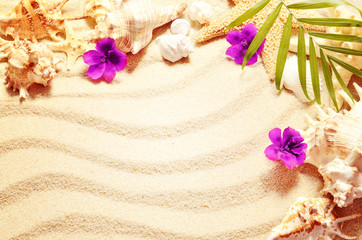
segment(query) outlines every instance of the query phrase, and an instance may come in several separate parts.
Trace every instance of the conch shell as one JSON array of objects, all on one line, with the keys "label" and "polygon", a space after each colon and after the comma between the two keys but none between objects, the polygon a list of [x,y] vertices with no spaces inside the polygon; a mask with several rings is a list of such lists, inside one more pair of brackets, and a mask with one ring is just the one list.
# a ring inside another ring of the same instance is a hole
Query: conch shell
[{"label": "conch shell", "polygon": [[115,11],[105,14],[104,23],[106,27],[97,25],[94,31],[89,35],[88,40],[95,41],[108,37],[110,37],[116,40],[117,48],[121,51],[126,53],[131,51],[134,55],[147,45],[152,39],[152,31],[156,28],[179,17],[187,7],[186,3],[181,3],[175,6],[163,7],[154,7],[149,0],[141,0],[134,2],[129,2],[120,4]]},{"label": "conch shell", "polygon": [[190,19],[194,21],[198,21],[201,24],[209,23],[212,16],[212,10],[211,5],[205,2],[201,1],[194,1],[190,6],[188,10],[188,14]]},{"label": "conch shell", "polygon": [[0,57],[8,59],[8,64],[5,75],[6,75],[5,82],[8,87],[12,87],[13,91],[19,90],[20,98],[25,98],[28,94],[27,89],[34,83],[43,84],[41,85],[47,86],[49,81],[56,76],[56,65],[61,60],[53,56],[53,52],[43,44],[32,43],[27,40],[22,40],[20,41],[16,40],[12,42],[2,42],[0,45],[0,51],[5,53]]},{"label": "conch shell", "polygon": [[[308,96],[310,97],[310,100],[307,99],[302,89],[300,82],[298,67],[298,56],[294,55],[287,59],[285,66],[281,84],[285,86],[286,89],[291,90],[300,101],[305,102],[310,102],[308,101],[315,99],[314,95],[312,82],[311,77],[309,60],[307,60],[306,69],[306,84]],[[320,88],[322,89],[322,84],[320,84]]]},{"label": "conch shell", "polygon": [[175,62],[179,60],[184,57],[187,57],[193,50],[191,41],[190,37],[185,36],[181,34],[177,34],[173,35],[165,35],[161,36],[156,39],[156,42],[159,47],[162,56],[166,59],[172,62]]},{"label": "conch shell", "polygon": [[[323,192],[330,192],[334,197],[334,202],[340,207],[344,207],[350,205],[354,199],[362,197],[362,155],[361,151],[362,145],[362,101],[354,103],[350,101],[349,97],[345,96],[346,100],[351,104],[352,109],[343,113],[338,113],[331,109],[327,109],[327,113],[318,107],[318,120],[316,121],[310,118],[308,120],[310,127],[305,131],[301,131],[301,134],[308,146],[306,153],[307,157],[305,162],[315,165],[319,170],[325,180],[325,185]],[[362,88],[355,83],[353,84],[361,98],[362,95]]]},{"label": "conch shell", "polygon": [[272,229],[272,233],[267,240],[293,239],[298,240],[304,239],[307,240],[312,240],[316,239],[321,240],[331,240],[333,236],[337,235],[338,236],[347,239],[356,239],[353,237],[342,233],[339,224],[345,221],[362,216],[362,213],[352,215],[344,217],[338,218],[332,212],[334,205],[329,198],[311,198],[307,199],[303,197],[299,197],[295,203],[290,207],[287,214],[280,225]]},{"label": "conch shell", "polygon": [[172,22],[171,27],[170,26],[171,33],[176,34],[181,34],[187,36],[189,33],[190,29],[190,25],[189,21],[188,21],[184,19],[176,19],[176,20]]},{"label": "conch shell", "polygon": [[12,10],[3,17],[0,17],[0,32],[5,35],[11,35],[15,40],[24,39],[28,39],[33,42],[37,42],[37,40],[45,37],[49,37],[53,40],[60,41],[62,39],[55,35],[60,32],[64,34],[64,20],[76,20],[84,17],[65,18],[61,13],[61,9],[68,0],[46,1],[48,0],[21,0]]}]

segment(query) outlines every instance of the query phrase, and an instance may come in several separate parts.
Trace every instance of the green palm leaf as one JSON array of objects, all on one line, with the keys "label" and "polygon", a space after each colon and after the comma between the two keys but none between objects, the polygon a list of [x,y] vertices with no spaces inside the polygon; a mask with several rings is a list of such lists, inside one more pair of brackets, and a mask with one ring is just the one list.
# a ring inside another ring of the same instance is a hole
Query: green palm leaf
[{"label": "green palm leaf", "polygon": [[362,21],[352,19],[336,18],[298,18],[299,21],[305,23],[307,23],[313,25],[329,26],[338,27],[361,27],[362,25]]},{"label": "green palm leaf", "polygon": [[313,90],[317,104],[321,104],[320,89],[319,79],[318,66],[317,58],[313,41],[313,40],[310,36],[309,41],[310,62],[311,76],[312,80]]},{"label": "green palm leaf", "polygon": [[299,77],[302,89],[307,99],[310,100],[309,96],[308,95],[306,84],[306,54],[305,41],[303,28],[300,26],[299,25],[298,42],[298,69]]},{"label": "green palm leaf", "polygon": [[362,56],[362,51],[361,51],[347,48],[331,46],[324,45],[320,45],[319,47],[327,50],[339,53],[350,55]]},{"label": "green palm leaf", "polygon": [[270,1],[271,0],[262,0],[257,3],[243,14],[236,19],[227,26],[226,29],[227,31],[241,24],[245,21],[253,17],[254,16],[266,6]]},{"label": "green palm leaf", "polygon": [[347,94],[351,99],[354,103],[354,101],[353,97],[348,88],[342,79],[336,68],[331,60],[329,55],[327,55],[329,63],[339,83],[342,88]]},{"label": "green palm leaf", "polygon": [[287,57],[290,41],[292,26],[292,14],[289,14],[287,21],[284,28],[281,40],[277,58],[276,70],[276,74],[275,81],[276,87],[278,90],[282,89],[280,85]]},{"label": "green palm leaf", "polygon": [[342,61],[332,56],[328,55],[328,56],[331,60],[335,62],[342,67],[356,75],[361,78],[362,78],[362,71]]},{"label": "green palm leaf", "polygon": [[323,38],[333,40],[351,42],[355,42],[362,43],[362,37],[360,37],[353,35],[335,34],[330,33],[314,32],[309,32],[309,35],[320,38]]},{"label": "green palm leaf", "polygon": [[284,3],[280,3],[273,11],[268,17],[259,30],[249,47],[245,55],[242,67],[243,68],[245,67],[247,63],[255,53],[258,49],[264,40],[266,36],[270,30],[275,21],[278,16],[281,9]]},{"label": "green palm leaf", "polygon": [[327,61],[324,53],[322,49],[320,49],[321,63],[326,85],[327,88],[330,96],[334,104],[337,111],[339,111],[338,105],[336,99],[336,97],[332,80],[332,78]]},{"label": "green palm leaf", "polygon": [[288,8],[293,9],[316,9],[323,8],[334,7],[340,5],[348,5],[353,7],[358,10],[362,18],[362,11],[352,4],[344,0],[307,0],[305,1],[287,5]]}]

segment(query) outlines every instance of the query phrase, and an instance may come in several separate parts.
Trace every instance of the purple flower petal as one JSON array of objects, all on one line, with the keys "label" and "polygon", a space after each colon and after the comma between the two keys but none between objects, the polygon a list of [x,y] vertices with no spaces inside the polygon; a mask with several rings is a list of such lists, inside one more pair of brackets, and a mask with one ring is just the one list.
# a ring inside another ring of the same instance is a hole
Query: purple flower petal
[{"label": "purple flower petal", "polygon": [[257,28],[251,23],[246,25],[245,25],[241,32],[243,40],[244,40],[249,44],[250,44],[256,35],[257,33]]},{"label": "purple flower petal", "polygon": [[307,144],[305,143],[301,143],[303,144],[300,144],[291,148],[291,152],[295,154],[300,154],[304,152],[304,148],[305,149],[307,148]]},{"label": "purple flower petal", "polygon": [[256,63],[258,59],[258,55],[256,54],[254,54],[249,60],[246,65],[252,65]]},{"label": "purple flower petal", "polygon": [[256,52],[257,55],[261,53],[264,47],[266,40],[265,38],[264,40]]},{"label": "purple flower petal", "polygon": [[306,158],[306,153],[304,152],[300,153],[302,154],[297,155],[297,165],[299,166],[303,164]]},{"label": "purple flower petal", "polygon": [[83,60],[86,64],[91,65],[95,65],[101,63],[102,58],[106,57],[105,56],[104,54],[95,50],[90,50],[92,51],[88,51],[83,54]]},{"label": "purple flower petal", "polygon": [[285,129],[284,129],[283,133],[282,142],[282,146],[285,147],[289,145],[291,143],[293,135],[292,134],[293,129],[289,127]]},{"label": "purple flower petal", "polygon": [[269,137],[272,143],[277,146],[280,147],[281,145],[282,140],[281,137],[281,129],[279,128],[276,128],[272,129],[269,133]]},{"label": "purple flower petal", "polygon": [[297,160],[296,156],[288,152],[284,151],[280,154],[280,158],[285,166],[289,169],[295,168],[297,165]]},{"label": "purple flower petal", "polygon": [[110,38],[107,38],[102,40],[97,43],[96,48],[98,51],[103,52],[108,58],[108,52],[112,50],[116,49],[116,43],[114,39]]},{"label": "purple flower petal", "polygon": [[279,148],[278,149],[275,145],[271,145],[267,147],[264,152],[265,156],[269,159],[274,161],[279,160],[280,160],[280,156],[279,158],[280,153]]},{"label": "purple flower petal", "polygon": [[244,56],[247,50],[248,46],[246,43],[242,43],[240,44],[234,45],[228,48],[226,52],[226,54],[233,58],[234,58],[235,63],[239,64],[243,64],[242,63],[244,59]]},{"label": "purple flower petal", "polygon": [[231,45],[235,45],[241,43],[243,39],[241,33],[237,31],[231,31],[227,34],[226,39]]},{"label": "purple flower petal", "polygon": [[101,63],[96,65],[91,65],[88,70],[87,73],[90,78],[94,80],[97,80],[102,77],[103,74],[105,70],[106,66],[106,64],[105,63]]},{"label": "purple flower petal", "polygon": [[127,57],[124,53],[117,50],[113,50],[109,52],[109,61],[115,66],[115,70],[118,71],[120,71],[124,69],[127,63]]},{"label": "purple flower petal", "polygon": [[115,77],[116,73],[116,69],[114,65],[111,62],[107,62],[106,65],[103,76],[104,79],[109,82],[112,81]]}]

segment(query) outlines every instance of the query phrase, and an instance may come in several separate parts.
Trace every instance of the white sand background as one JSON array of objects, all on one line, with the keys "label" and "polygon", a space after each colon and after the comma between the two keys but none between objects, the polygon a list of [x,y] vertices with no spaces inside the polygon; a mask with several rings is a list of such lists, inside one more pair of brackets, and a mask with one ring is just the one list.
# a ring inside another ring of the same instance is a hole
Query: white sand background
[{"label": "white sand background", "polygon": [[[246,68],[243,74],[239,65],[226,58],[225,52],[229,45],[223,37],[204,44],[196,44],[193,53],[187,58],[173,64],[163,60],[154,41],[136,55],[128,54],[128,65],[110,84],[103,82],[96,84],[90,81],[86,74],[87,66],[80,58],[68,73],[61,64],[61,71],[48,87],[32,86],[29,90],[30,98],[20,103],[17,94],[7,90],[4,85],[0,91],[0,239],[211,239],[266,239],[272,227],[278,225],[293,202],[300,196],[319,197],[323,182],[316,169],[308,164],[289,171],[279,162],[269,161],[264,155],[264,149],[269,145],[268,132],[274,127],[305,129],[304,116],[308,114],[313,117],[315,113],[314,105],[300,103],[292,94],[285,91],[279,94],[268,78],[261,63]],[[83,14],[84,1],[71,0],[64,6],[64,16],[78,16]],[[362,236],[362,218],[344,224],[343,228],[346,233]],[[232,4],[226,0],[208,0],[217,15],[231,8]],[[358,200],[351,207],[337,210],[338,214],[344,215],[362,210],[362,201]],[[71,23],[77,34],[85,34],[90,28],[84,20]],[[5,13],[18,3],[14,0],[0,0],[0,12]],[[154,31],[154,37],[170,33],[169,24]],[[156,0],[157,5],[172,5],[176,1]],[[4,78],[6,62],[0,63],[0,77]],[[200,29],[200,25],[193,23],[191,37]],[[360,6],[362,1],[355,0]]]}]

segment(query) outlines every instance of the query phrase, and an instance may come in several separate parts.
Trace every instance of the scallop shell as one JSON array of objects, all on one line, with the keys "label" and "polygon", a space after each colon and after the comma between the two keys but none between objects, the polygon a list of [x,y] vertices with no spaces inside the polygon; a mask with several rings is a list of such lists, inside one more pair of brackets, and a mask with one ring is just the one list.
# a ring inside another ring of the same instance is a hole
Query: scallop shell
[{"label": "scallop shell", "polygon": [[0,17],[0,32],[5,35],[11,35],[15,40],[24,39],[29,39],[34,42],[37,42],[37,40],[45,37],[49,37],[57,41],[62,40],[55,35],[60,32],[64,34],[64,20],[74,20],[83,18],[84,17],[66,18],[61,14],[61,9],[68,0],[57,1],[35,0],[22,0],[8,13],[4,17]]},{"label": "scallop shell", "polygon": [[5,82],[9,88],[11,87],[14,91],[19,90],[20,98],[25,98],[28,94],[27,89],[34,83],[43,84],[41,85],[47,86],[48,82],[56,76],[56,65],[61,60],[53,56],[53,52],[43,44],[34,44],[27,40],[22,40],[20,41],[16,40],[13,42],[2,42],[0,45],[0,51],[4,52],[3,58],[8,58],[8,64],[5,75]]},{"label": "scallop shell", "polygon": [[187,20],[183,19],[176,19],[176,20],[172,22],[171,27],[170,26],[171,33],[176,34],[181,34],[187,36],[189,34],[190,28],[190,24]]},{"label": "scallop shell", "polygon": [[[307,99],[302,89],[300,82],[298,67],[298,56],[294,55],[289,58],[288,58],[286,62],[282,79],[282,85],[284,85],[287,89],[291,90],[300,101],[304,102],[308,102],[311,101]],[[306,69],[306,84],[308,96],[309,96],[312,101],[314,99],[314,95],[312,82],[311,77],[309,60],[307,60]],[[319,86],[322,87],[322,84]]]},{"label": "scallop shell", "polygon": [[188,12],[189,18],[194,21],[198,21],[201,24],[209,23],[212,15],[212,10],[211,5],[205,2],[201,1],[194,1],[190,6]]},{"label": "scallop shell", "polygon": [[[308,146],[306,153],[307,157],[305,162],[315,165],[319,170],[325,180],[325,187],[323,192],[329,192],[335,197],[333,201],[341,207],[344,207],[352,203],[354,199],[361,197],[362,179],[359,177],[362,171],[361,160],[362,132],[362,101],[354,103],[350,101],[349,97],[345,96],[348,102],[350,102],[352,109],[343,113],[338,113],[331,109],[327,109],[327,113],[318,107],[318,120],[316,121],[310,118],[308,120],[310,127],[305,131],[301,131],[301,134]],[[362,95],[362,88],[355,83],[353,84],[361,98]],[[359,166],[351,165],[355,158],[359,159]],[[340,185],[336,188],[329,187],[336,184]],[[356,176],[350,173],[357,170]],[[338,165],[341,169],[337,170]],[[340,162],[343,161],[345,165]]]},{"label": "scallop shell", "polygon": [[267,240],[292,239],[298,240],[303,239],[315,240],[313,239],[324,240],[331,240],[333,236],[337,236],[348,239],[354,239],[354,237],[342,233],[339,225],[343,222],[357,217],[362,216],[362,213],[352,215],[347,217],[337,218],[332,212],[334,205],[329,198],[311,198],[307,199],[303,197],[299,197],[295,203],[291,206],[281,224],[272,229],[272,233]]},{"label": "scallop shell", "polygon": [[175,6],[163,7],[154,7],[149,0],[138,0],[140,1],[132,2],[122,3],[116,11],[106,14],[104,22],[107,27],[103,29],[97,25],[95,30],[89,35],[88,40],[95,41],[108,37],[115,39],[117,44],[118,49],[124,52],[132,52],[134,55],[147,45],[152,39],[152,31],[156,28],[177,18],[183,13],[187,6],[185,3],[180,3]]},{"label": "scallop shell", "polygon": [[159,47],[162,56],[166,59],[172,62],[175,62],[179,60],[184,57],[187,57],[193,50],[192,44],[190,38],[184,35],[180,34],[177,34],[173,35],[165,35],[161,36],[156,39],[156,42]]}]

